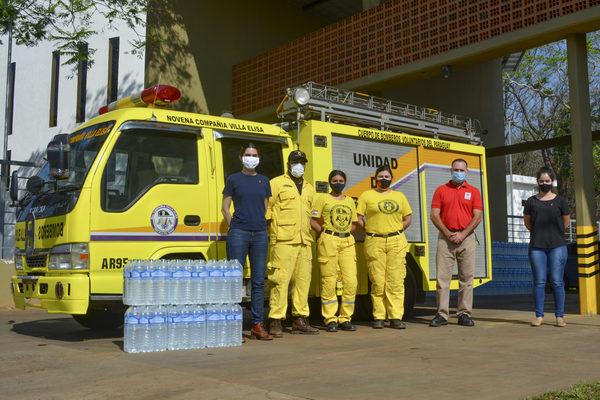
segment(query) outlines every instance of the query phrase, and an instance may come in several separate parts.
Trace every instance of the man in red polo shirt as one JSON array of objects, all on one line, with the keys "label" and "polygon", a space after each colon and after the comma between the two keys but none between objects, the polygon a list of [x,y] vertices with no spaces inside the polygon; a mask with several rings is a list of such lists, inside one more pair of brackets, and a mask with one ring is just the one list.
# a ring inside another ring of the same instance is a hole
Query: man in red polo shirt
[{"label": "man in red polo shirt", "polygon": [[452,178],[448,183],[437,188],[434,194],[431,207],[431,220],[439,230],[436,261],[437,295],[437,313],[429,325],[435,327],[446,325],[449,317],[449,299],[451,278],[455,262],[458,266],[459,285],[458,308],[457,313],[459,325],[468,326],[475,326],[471,318],[473,295],[473,282],[475,263],[476,240],[474,230],[482,219],[482,200],[479,190],[465,182],[468,171],[467,161],[461,159],[457,159],[452,162],[451,172]]}]

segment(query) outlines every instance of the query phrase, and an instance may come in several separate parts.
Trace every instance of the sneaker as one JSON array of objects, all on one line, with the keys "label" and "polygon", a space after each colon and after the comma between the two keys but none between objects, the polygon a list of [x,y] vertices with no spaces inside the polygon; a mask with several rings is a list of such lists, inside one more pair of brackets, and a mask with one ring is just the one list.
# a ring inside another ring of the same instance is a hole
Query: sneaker
[{"label": "sneaker", "polygon": [[562,317],[557,317],[556,320],[556,326],[559,327],[565,327],[566,325],[566,323]]},{"label": "sneaker", "polygon": [[327,326],[327,332],[337,332],[338,330],[338,328],[337,323],[332,321],[333,322],[328,323]]},{"label": "sneaker", "polygon": [[431,327],[438,327],[442,326],[447,325],[447,320],[440,315],[441,314],[436,314],[436,315],[431,321],[429,325]]},{"label": "sneaker", "polygon": [[530,325],[533,327],[538,327],[542,325],[543,325],[544,321],[542,317],[536,317],[536,319],[532,321]]},{"label": "sneaker", "polygon": [[396,329],[406,329],[406,325],[402,320],[398,319],[391,319],[390,322],[390,327]]},{"label": "sneaker", "polygon": [[469,315],[465,314],[461,314],[458,318],[458,325],[466,326],[470,326],[470,327],[475,325],[474,322]]},{"label": "sneaker", "polygon": [[338,325],[338,328],[345,331],[356,331],[356,327],[348,321],[346,321]]}]

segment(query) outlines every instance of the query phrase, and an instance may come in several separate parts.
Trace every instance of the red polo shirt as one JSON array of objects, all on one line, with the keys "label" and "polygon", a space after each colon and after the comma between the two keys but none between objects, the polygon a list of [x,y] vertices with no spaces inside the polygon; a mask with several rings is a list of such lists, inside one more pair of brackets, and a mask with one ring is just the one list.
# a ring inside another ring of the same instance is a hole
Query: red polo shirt
[{"label": "red polo shirt", "polygon": [[446,184],[438,187],[434,194],[431,207],[440,209],[441,220],[449,230],[461,230],[465,229],[472,219],[474,209],[482,210],[482,199],[478,189],[470,185],[465,181],[461,186],[457,187],[450,181]]}]

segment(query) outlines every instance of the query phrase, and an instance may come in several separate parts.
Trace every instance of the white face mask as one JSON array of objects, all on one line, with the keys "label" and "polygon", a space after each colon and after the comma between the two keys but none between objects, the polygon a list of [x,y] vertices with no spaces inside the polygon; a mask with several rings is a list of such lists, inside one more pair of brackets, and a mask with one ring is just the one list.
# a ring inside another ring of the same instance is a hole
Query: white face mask
[{"label": "white face mask", "polygon": [[247,156],[243,156],[242,159],[242,165],[248,169],[254,169],[259,165],[259,161],[260,161],[259,157]]},{"label": "white face mask", "polygon": [[290,169],[291,175],[297,178],[303,177],[305,169],[304,164],[300,163],[293,163],[295,164],[291,164],[291,168]]}]

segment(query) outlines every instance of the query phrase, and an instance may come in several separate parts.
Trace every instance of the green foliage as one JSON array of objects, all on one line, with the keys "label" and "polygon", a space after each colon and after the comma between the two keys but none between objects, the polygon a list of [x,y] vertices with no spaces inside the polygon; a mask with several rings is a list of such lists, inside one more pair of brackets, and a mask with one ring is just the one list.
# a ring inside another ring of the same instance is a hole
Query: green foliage
[{"label": "green foliage", "polygon": [[547,393],[537,396],[527,397],[527,400],[596,400],[600,398],[600,382],[593,382],[589,383],[584,383],[573,385],[567,391],[559,391]]},{"label": "green foliage", "polygon": [[[571,124],[568,77],[567,72],[567,47],[565,40],[526,51],[516,71],[503,74],[504,88],[504,101],[505,121],[511,121],[512,143],[542,140],[571,134]],[[567,198],[574,211],[574,197],[572,155],[571,146],[539,150],[535,152],[513,155],[513,173],[534,176],[536,171],[543,165],[550,167],[556,173],[559,192]],[[600,130],[600,30],[587,34],[588,52],[588,72],[590,87],[592,130]],[[595,169],[594,179],[597,204],[600,205],[600,142],[595,142],[593,146]],[[509,134],[508,125],[505,134]]]},{"label": "green foliage", "polygon": [[86,53],[80,43],[85,42],[92,36],[98,33],[91,24],[93,17],[101,16],[106,20],[109,29],[114,27],[115,22],[123,21],[132,30],[136,33],[137,39],[131,42],[133,53],[141,55],[147,39],[145,33],[145,20],[147,0],[0,0],[0,35],[7,35],[11,27],[13,37],[17,45],[35,46],[44,39],[53,42],[60,54],[66,56],[65,65],[70,65],[75,68],[80,60],[87,60],[89,68],[93,63],[93,56],[95,49],[89,47]]}]

